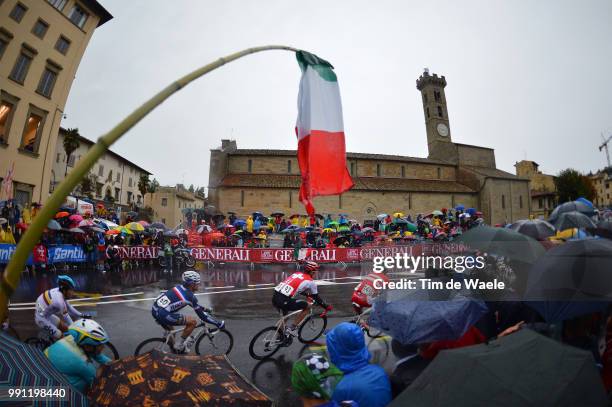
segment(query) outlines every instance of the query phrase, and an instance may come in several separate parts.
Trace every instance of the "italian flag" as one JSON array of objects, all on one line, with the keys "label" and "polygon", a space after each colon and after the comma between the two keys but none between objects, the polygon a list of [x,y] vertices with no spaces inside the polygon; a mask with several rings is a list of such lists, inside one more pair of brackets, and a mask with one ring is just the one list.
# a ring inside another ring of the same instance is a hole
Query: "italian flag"
[{"label": "italian flag", "polygon": [[341,100],[337,78],[330,63],[304,51],[297,51],[296,56],[302,72],[298,97],[298,114],[296,126],[296,132],[298,140],[298,159],[302,180],[299,197],[311,217],[316,213],[311,200],[317,196],[341,194],[354,186],[347,167]]}]

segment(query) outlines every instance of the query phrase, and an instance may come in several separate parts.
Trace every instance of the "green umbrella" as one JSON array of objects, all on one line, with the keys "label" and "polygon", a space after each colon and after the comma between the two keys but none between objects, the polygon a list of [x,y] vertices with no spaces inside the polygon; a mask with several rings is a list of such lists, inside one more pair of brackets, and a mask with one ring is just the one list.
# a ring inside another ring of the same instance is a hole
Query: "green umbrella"
[{"label": "green umbrella", "polygon": [[527,329],[522,330],[486,344],[465,347],[441,352],[406,390],[393,400],[389,407],[410,406],[543,406],[608,406],[607,397],[600,376],[591,353],[580,349],[562,344]]}]

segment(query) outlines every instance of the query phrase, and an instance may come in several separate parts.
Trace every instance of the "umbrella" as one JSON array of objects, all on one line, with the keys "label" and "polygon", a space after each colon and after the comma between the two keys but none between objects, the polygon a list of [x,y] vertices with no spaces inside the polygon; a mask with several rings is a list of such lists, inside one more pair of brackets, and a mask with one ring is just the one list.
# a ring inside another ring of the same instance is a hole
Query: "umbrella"
[{"label": "umbrella", "polygon": [[187,234],[188,236],[189,232],[189,231],[185,229],[180,229],[176,230],[176,233],[180,235],[181,234]]},{"label": "umbrella", "polygon": [[416,225],[413,223],[407,222],[406,227],[407,230],[411,232],[416,232],[418,230],[417,225]]},{"label": "umbrella", "polygon": [[604,220],[602,220],[597,223],[596,228],[592,229],[593,228],[589,229],[590,232],[598,236],[604,237],[605,238],[612,239],[612,220],[608,219]]},{"label": "umbrella", "polygon": [[401,218],[394,218],[393,221],[394,224],[402,225],[410,223],[406,220]]},{"label": "umbrella", "polygon": [[234,221],[233,225],[234,227],[238,227],[245,226],[246,225],[246,221],[242,219],[238,219]]},{"label": "umbrella", "polygon": [[[34,405],[54,405],[87,406],[87,400],[83,395],[71,387],[65,376],[56,370],[40,349],[20,342],[0,331],[0,387],[5,389],[4,395],[7,388],[22,388],[26,386],[34,386],[38,388],[65,388],[67,398],[62,401],[53,402],[51,401],[38,403]],[[30,400],[23,405],[31,405],[32,401]],[[16,401],[15,405],[22,405]],[[3,398],[6,402],[8,399]]]},{"label": "umbrella", "polygon": [[433,216],[443,216],[443,212],[439,210],[434,210],[432,213]]},{"label": "umbrella", "polygon": [[[53,220],[49,220],[47,227],[48,229],[57,231],[62,229],[61,225],[57,221],[52,219]],[[0,224],[2,224],[1,222]]]},{"label": "umbrella", "polygon": [[137,222],[131,222],[127,224],[124,227],[134,232],[143,232],[145,228],[144,227],[144,226]]},{"label": "umbrella", "polygon": [[177,233],[175,231],[169,230],[170,231],[165,231],[163,232],[163,236],[168,237],[178,237]]},{"label": "umbrella", "polygon": [[90,230],[95,232],[104,233],[105,231],[104,229],[97,227],[94,226],[89,228]]},{"label": "umbrella", "polygon": [[280,217],[284,216],[284,213],[280,212],[275,212],[273,213],[269,216],[276,217]]},{"label": "umbrella", "polygon": [[109,230],[104,233],[107,235],[116,235],[120,234],[120,231],[116,229],[111,229],[113,230]]},{"label": "umbrella", "polygon": [[339,226],[339,223],[335,221],[331,221],[333,222],[329,222],[328,225],[328,226],[332,227],[336,227]]},{"label": "umbrella", "polygon": [[477,210],[474,208],[469,208],[465,211],[471,216],[474,216],[476,214]]},{"label": "umbrella", "polygon": [[565,345],[527,329],[522,330],[488,343],[444,351],[439,354],[409,387],[388,406],[459,406],[463,405],[480,406],[493,405],[516,406],[601,406],[608,405],[606,393],[591,353],[577,348]]},{"label": "umbrella", "polygon": [[115,230],[116,230],[123,234],[125,234],[132,235],[133,233],[131,230],[124,226],[119,226],[114,229]]},{"label": "umbrella", "polygon": [[78,227],[91,227],[96,225],[92,220],[88,219],[84,219],[78,223]]},{"label": "umbrella", "polygon": [[94,222],[100,225],[104,228],[107,229],[111,229],[116,227],[118,226],[120,226],[115,223],[109,220],[103,219],[94,219]]},{"label": "umbrella", "polygon": [[596,228],[595,223],[587,216],[577,211],[573,211],[569,212],[563,212],[557,217],[553,223],[557,229],[561,231],[566,229],[577,228]]},{"label": "umbrella", "polygon": [[220,226],[219,225],[218,229],[235,228],[235,226],[230,224],[224,224]]},{"label": "umbrella", "polygon": [[78,228],[72,228],[68,229],[69,232],[74,233],[84,233],[86,232],[82,229],[77,227]]},{"label": "umbrella", "polygon": [[397,212],[393,214],[393,217],[400,218],[404,217],[405,216],[404,213],[400,212]]},{"label": "umbrella", "polygon": [[520,220],[510,225],[510,229],[531,237],[537,240],[544,240],[551,236],[554,236],[556,232],[555,227],[549,223],[543,220],[535,219],[537,220]]},{"label": "umbrella", "polygon": [[83,217],[81,215],[77,214],[74,214],[69,216],[69,220],[73,222],[77,223],[83,220]]},{"label": "umbrella", "polygon": [[145,227],[145,228],[151,225],[146,221],[144,220],[140,220],[139,222],[138,220],[138,223]]},{"label": "umbrella", "polygon": [[541,243],[525,235],[509,229],[501,228],[494,228],[486,225],[482,225],[471,229],[461,235],[456,242],[465,244],[476,250],[494,254],[527,263],[533,263],[545,253],[545,250]]},{"label": "umbrella", "polygon": [[333,229],[329,228],[325,228],[321,231],[324,233],[333,233],[336,231]]},{"label": "umbrella", "polygon": [[377,219],[381,220],[382,219],[386,218],[388,215],[384,213],[380,213],[382,214],[377,215]]},{"label": "umbrella", "polygon": [[158,222],[154,222],[149,225],[150,228],[162,230],[164,231],[168,229],[168,228],[164,223]]},{"label": "umbrella", "polygon": [[60,211],[62,212],[58,212],[55,216],[55,219],[58,219],[70,216],[69,212],[64,211]]},{"label": "umbrella", "polygon": [[366,227],[362,229],[362,232],[365,233],[373,233],[376,231],[372,228],[370,227]]},{"label": "umbrella", "polygon": [[137,216],[138,214],[137,212],[133,211],[128,211],[126,215],[133,218]]},{"label": "umbrella", "polygon": [[337,228],[338,232],[350,232],[350,227],[344,223]]},{"label": "umbrella", "polygon": [[8,222],[7,219],[3,218],[0,218],[0,225],[6,224]]},{"label": "umbrella", "polygon": [[551,214],[549,218],[549,222],[553,224],[560,218],[561,214],[568,212],[572,212],[576,211],[581,213],[589,217],[593,216],[595,214],[593,206],[586,203],[582,201],[572,201],[570,202],[566,202],[556,207]]},{"label": "umbrella", "polygon": [[264,218],[265,218],[263,214],[260,212],[254,212],[252,213],[253,219],[261,218],[259,217]]},{"label": "umbrella", "polygon": [[459,211],[463,211],[465,210],[465,206],[460,204],[461,205],[457,205],[455,208],[455,210]]},{"label": "umbrella", "polygon": [[[102,400],[108,405],[125,405],[127,399],[133,405],[166,405],[271,406],[272,402],[241,375],[237,371],[225,356],[182,356],[164,353],[154,350],[139,356],[130,356],[103,367],[88,394],[89,398],[99,405]],[[127,393],[129,398],[124,398]]]},{"label": "umbrella", "polygon": [[[384,290],[385,297],[381,297],[375,302],[369,324],[389,333],[393,338],[404,344],[415,344],[431,342],[439,340],[454,340],[459,338],[489,310],[483,301],[469,298],[469,290],[428,290],[417,289],[413,290]],[[436,280],[444,283],[446,280]]]},{"label": "umbrella", "polygon": [[554,322],[568,319],[604,309],[612,299],[612,241],[607,239],[583,239],[570,241],[552,248],[537,262],[531,267],[528,276],[526,293],[524,299],[529,300],[528,305],[537,310],[548,321]]}]

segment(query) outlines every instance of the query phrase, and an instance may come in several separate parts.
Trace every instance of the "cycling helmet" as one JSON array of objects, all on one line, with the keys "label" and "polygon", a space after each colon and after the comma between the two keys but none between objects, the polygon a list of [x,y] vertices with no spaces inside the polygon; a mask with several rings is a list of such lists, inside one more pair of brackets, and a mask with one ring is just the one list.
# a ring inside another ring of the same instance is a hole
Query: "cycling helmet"
[{"label": "cycling helmet", "polygon": [[73,279],[69,276],[65,275],[59,275],[58,278],[57,282],[60,289],[67,288],[71,289],[75,289],[76,288],[76,284]]},{"label": "cycling helmet", "polygon": [[78,345],[90,345],[95,346],[107,343],[109,339],[107,334],[100,324],[90,319],[79,319],[69,326],[68,333],[74,337],[75,341]]},{"label": "cycling helmet", "polygon": [[201,280],[200,276],[198,272],[191,270],[187,270],[189,271],[185,271],[182,275],[182,281],[186,284],[188,285],[193,284],[199,284]]},{"label": "cycling helmet", "polygon": [[305,261],[303,265],[304,269],[304,271],[309,272],[313,272],[317,270],[319,270],[320,267],[318,263],[311,261]]}]

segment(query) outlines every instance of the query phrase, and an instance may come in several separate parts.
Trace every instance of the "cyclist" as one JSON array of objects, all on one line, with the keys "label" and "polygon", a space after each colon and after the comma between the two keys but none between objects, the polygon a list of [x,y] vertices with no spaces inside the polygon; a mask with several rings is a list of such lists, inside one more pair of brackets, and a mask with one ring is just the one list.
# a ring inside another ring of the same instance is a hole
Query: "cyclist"
[{"label": "cyclist", "polygon": [[66,275],[59,275],[57,281],[58,287],[43,292],[36,300],[35,321],[37,326],[49,334],[49,338],[53,341],[61,338],[73,322],[73,318],[87,318],[89,316],[76,310],[67,300],[73,298],[76,285],[73,279]]},{"label": "cyclist", "polygon": [[[358,316],[366,309],[371,307],[374,300],[379,294],[383,282],[389,283],[389,278],[383,273],[375,273],[373,272],[364,277],[358,285],[354,289],[351,300],[355,312]],[[380,280],[376,285],[374,284],[376,280]],[[375,288],[378,284],[379,288]]]},{"label": "cyclist", "polygon": [[66,336],[47,348],[44,352],[47,357],[55,368],[64,375],[73,386],[82,393],[86,393],[87,389],[93,382],[96,376],[96,365],[94,361],[100,364],[108,364],[111,360],[101,353],[104,346],[109,340],[108,336],[104,329],[95,321],[88,319],[79,319],[70,326],[67,331]]},{"label": "cyclist", "polygon": [[196,320],[193,316],[185,315],[177,312],[187,306],[191,306],[202,321],[215,325],[217,328],[222,329],[225,325],[224,321],[218,321],[209,314],[211,310],[199,305],[196,297],[194,293],[198,289],[201,279],[199,273],[195,271],[189,270],[183,273],[182,278],[183,284],[176,286],[157,297],[152,306],[152,315],[157,323],[167,330],[169,326],[186,326],[179,340],[174,345],[175,350],[184,353],[188,353],[195,340],[191,335],[197,324]]},{"label": "cyclist", "polygon": [[318,293],[317,285],[313,279],[313,275],[320,267],[316,262],[310,261],[304,261],[303,266],[304,272],[296,272],[292,274],[286,279],[275,287],[272,302],[275,308],[281,310],[285,316],[288,312],[302,310],[296,317],[293,323],[289,325],[287,333],[297,337],[297,327],[307,315],[309,305],[306,301],[299,299],[294,299],[298,294],[302,294],[311,297],[315,303],[324,308],[326,312],[332,310],[332,306],[325,303]]}]

